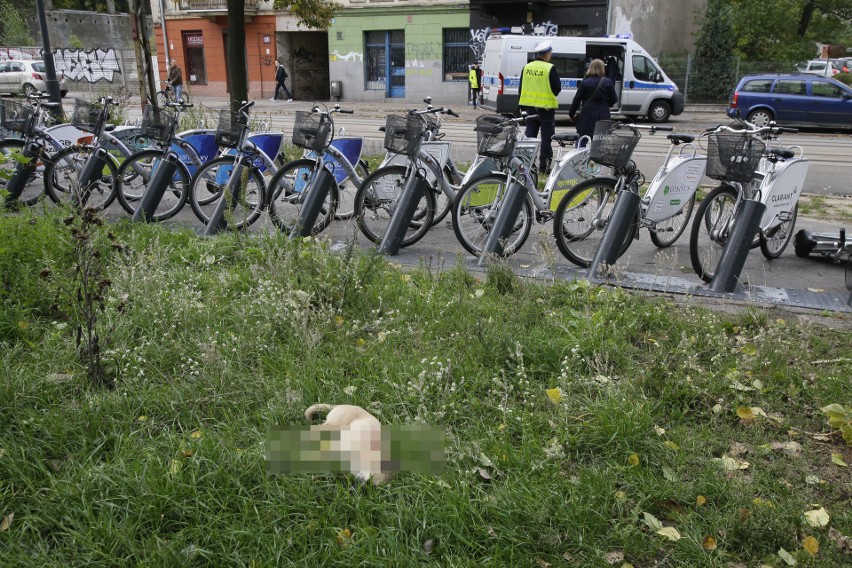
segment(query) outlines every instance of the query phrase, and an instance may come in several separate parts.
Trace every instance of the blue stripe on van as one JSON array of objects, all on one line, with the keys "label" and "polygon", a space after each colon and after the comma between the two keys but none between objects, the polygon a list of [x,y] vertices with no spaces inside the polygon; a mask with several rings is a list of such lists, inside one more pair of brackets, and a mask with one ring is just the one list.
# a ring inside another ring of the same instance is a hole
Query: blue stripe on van
[{"label": "blue stripe on van", "polygon": [[[664,90],[673,91],[674,87],[670,85],[666,85],[661,83],[649,83],[637,81],[633,81],[633,86],[631,90]],[[626,85],[630,82],[626,82],[624,88],[627,89]]]}]

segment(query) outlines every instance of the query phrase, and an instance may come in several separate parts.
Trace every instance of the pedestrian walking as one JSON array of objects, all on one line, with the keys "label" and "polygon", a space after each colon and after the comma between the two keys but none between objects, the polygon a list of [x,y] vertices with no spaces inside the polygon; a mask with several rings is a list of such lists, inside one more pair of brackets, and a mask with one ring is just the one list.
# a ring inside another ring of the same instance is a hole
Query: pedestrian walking
[{"label": "pedestrian walking", "polygon": [[537,117],[526,120],[525,137],[536,138],[541,130],[541,143],[539,167],[539,173],[543,174],[548,172],[552,161],[553,151],[551,145],[552,136],[555,132],[555,113],[558,106],[557,96],[561,91],[561,80],[554,66],[550,61],[552,54],[552,41],[544,41],[535,47],[536,59],[525,66],[521,74],[519,88],[519,108]]},{"label": "pedestrian walking", "polygon": [[293,98],[285,83],[288,75],[283,65],[276,58],[275,63],[276,71],[275,76],[276,86],[274,95],[271,100],[276,100],[280,89],[282,88],[287,97],[287,102],[292,102]]},{"label": "pedestrian walking", "polygon": [[579,108],[580,114],[576,122],[577,133],[581,136],[593,136],[596,122],[600,120],[611,120],[610,107],[618,101],[613,82],[606,75],[606,67],[603,61],[595,58],[590,64],[585,77],[578,86],[576,93],[569,110],[569,118],[573,121]]},{"label": "pedestrian walking", "polygon": [[175,102],[181,102],[183,81],[182,78],[182,72],[175,59],[171,59],[167,82],[172,86]]},{"label": "pedestrian walking", "polygon": [[470,96],[474,109],[477,109],[477,104],[480,98],[481,80],[481,71],[478,63],[474,63],[469,73],[469,78]]}]

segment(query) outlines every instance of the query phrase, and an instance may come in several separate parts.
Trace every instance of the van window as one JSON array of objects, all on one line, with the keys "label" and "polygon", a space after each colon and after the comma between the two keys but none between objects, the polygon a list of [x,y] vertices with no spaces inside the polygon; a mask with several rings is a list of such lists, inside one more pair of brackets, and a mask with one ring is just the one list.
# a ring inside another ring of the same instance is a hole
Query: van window
[{"label": "van window", "polygon": [[826,81],[814,81],[812,84],[812,92],[813,96],[836,98],[841,98],[843,94],[843,90],[841,88]]},{"label": "van window", "polygon": [[781,94],[806,95],[806,82],[803,80],[780,80],[776,83],[775,92]]},{"label": "van window", "polygon": [[635,55],[632,57],[633,73],[636,80],[645,81],[654,81],[655,76],[658,71],[656,67],[651,60],[646,57],[639,55]]},{"label": "van window", "polygon": [[[585,74],[584,56],[568,54],[555,54],[554,52],[549,63],[553,64],[560,78],[582,78]],[[531,60],[534,59],[534,54]]]},{"label": "van window", "polygon": [[773,80],[753,80],[749,81],[744,85],[742,90],[746,92],[769,93],[773,82]]}]

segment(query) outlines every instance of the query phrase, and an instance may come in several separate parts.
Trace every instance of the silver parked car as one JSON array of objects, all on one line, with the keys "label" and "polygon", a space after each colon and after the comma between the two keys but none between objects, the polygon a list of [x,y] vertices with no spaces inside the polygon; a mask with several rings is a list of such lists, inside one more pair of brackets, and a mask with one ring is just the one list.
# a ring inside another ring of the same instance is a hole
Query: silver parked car
[{"label": "silver parked car", "polygon": [[[47,88],[45,83],[46,75],[46,69],[43,61],[32,61],[15,60],[0,62],[0,93],[21,94],[29,94],[35,92],[45,92]],[[65,84],[65,77],[62,71],[57,70],[57,78],[62,98],[67,94],[68,90]]]}]

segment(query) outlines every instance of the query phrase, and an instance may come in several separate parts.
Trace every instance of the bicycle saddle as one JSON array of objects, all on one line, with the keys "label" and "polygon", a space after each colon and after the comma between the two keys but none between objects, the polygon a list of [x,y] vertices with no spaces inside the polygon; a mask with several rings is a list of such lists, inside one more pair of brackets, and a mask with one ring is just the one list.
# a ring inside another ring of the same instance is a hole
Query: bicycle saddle
[{"label": "bicycle saddle", "polygon": [[561,146],[565,143],[571,142],[575,142],[579,139],[579,135],[575,133],[563,133],[559,134],[552,135],[552,140],[557,141]]},{"label": "bicycle saddle", "polygon": [[794,150],[787,148],[773,148],[768,151],[769,159],[789,159],[794,158],[795,154]]},{"label": "bicycle saddle", "polygon": [[679,145],[681,143],[689,143],[694,142],[695,136],[688,134],[673,133],[666,136],[669,140],[675,145]]},{"label": "bicycle saddle", "polygon": [[59,108],[62,104],[57,102],[52,102],[44,101],[40,103],[41,108],[52,109]]}]

